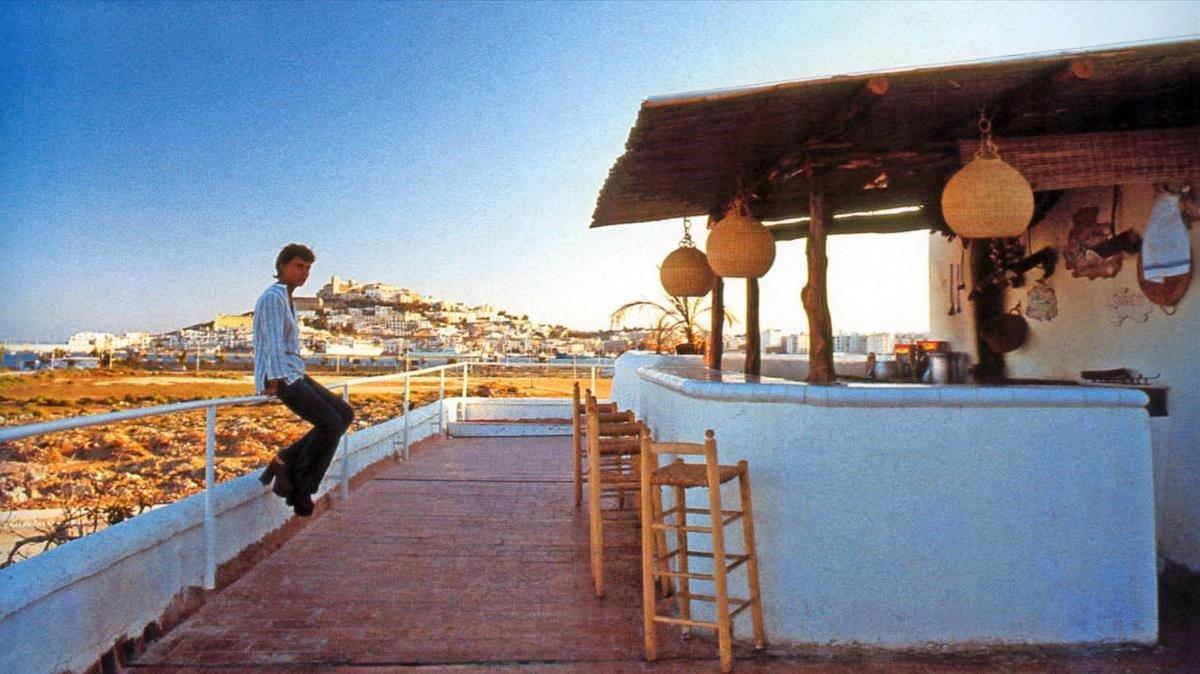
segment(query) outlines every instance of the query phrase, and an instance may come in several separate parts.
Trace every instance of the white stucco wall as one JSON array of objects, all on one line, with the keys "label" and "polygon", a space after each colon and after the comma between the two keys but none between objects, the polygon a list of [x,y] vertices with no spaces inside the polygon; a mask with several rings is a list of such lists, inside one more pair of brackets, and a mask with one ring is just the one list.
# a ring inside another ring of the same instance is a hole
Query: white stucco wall
[{"label": "white stucco wall", "polygon": [[472,397],[459,400],[460,413],[456,421],[557,419],[570,420],[571,398],[494,398]]},{"label": "white stucco wall", "polygon": [[[662,441],[698,441],[707,427],[715,431],[722,464],[749,460],[767,632],[776,643],[859,643],[890,647],[991,643],[1050,644],[1101,642],[1154,642],[1158,636],[1150,432],[1142,399],[1110,398],[1111,405],[1088,406],[1082,389],[1057,389],[902,386],[808,387],[802,384],[753,385],[680,379],[663,373],[681,360],[626,354],[617,362],[613,400],[636,411]],[[732,592],[744,596],[743,574],[737,572]],[[736,507],[733,488],[725,495],[727,507]],[[742,545],[735,525],[731,546]],[[1077,429],[1094,429],[1082,439]],[[809,402],[755,402],[759,399]]]},{"label": "white stucco wall", "polygon": [[[0,673],[34,674],[81,671],[90,666],[120,638],[141,635],[145,626],[161,617],[173,598],[186,588],[202,586],[204,574],[203,494],[198,494],[53,549],[0,571]],[[257,472],[218,485],[214,490],[218,563],[227,562],[293,517],[291,509],[257,481]],[[354,474],[391,454],[404,424],[400,418],[348,435],[350,474]],[[437,402],[411,412],[410,441],[415,442],[436,432]],[[338,489],[340,454],[327,474],[320,493]]]},{"label": "white stucco wall", "polygon": [[[1193,282],[1172,317],[1151,305],[1147,322],[1126,321],[1114,326],[1109,301],[1118,290],[1127,287],[1139,295],[1136,256],[1126,255],[1116,278],[1090,280],[1073,277],[1061,259],[1049,283],[1058,297],[1058,317],[1045,322],[1028,319],[1030,334],[1025,346],[1005,356],[1009,375],[1015,377],[1079,379],[1082,370],[1128,367],[1150,376],[1162,374],[1155,382],[1169,386],[1169,418],[1153,418],[1158,537],[1161,556],[1200,572],[1200,270],[1195,269],[1200,248],[1200,227],[1192,227]],[[963,294],[964,312],[953,317],[946,315],[948,307],[946,280],[949,262],[958,263],[961,245],[932,235],[930,247],[931,334],[950,338],[959,350],[973,350],[972,307]],[[1064,251],[1074,212],[1084,206],[1100,206],[1100,221],[1108,221],[1112,189],[1068,190],[1043,222],[1031,229],[1031,251],[1048,245]],[[1122,186],[1115,225],[1118,232],[1131,228],[1143,233],[1153,200],[1153,186],[1145,184]],[[1007,290],[1005,305],[1026,304],[1026,295],[1042,271],[1029,272],[1027,287]]]}]

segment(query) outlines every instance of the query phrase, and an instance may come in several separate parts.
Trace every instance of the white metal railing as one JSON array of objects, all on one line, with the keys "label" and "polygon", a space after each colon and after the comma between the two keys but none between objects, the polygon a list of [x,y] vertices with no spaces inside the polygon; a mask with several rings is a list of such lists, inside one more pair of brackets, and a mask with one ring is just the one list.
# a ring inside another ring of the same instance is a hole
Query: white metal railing
[{"label": "white metal railing", "polygon": [[[154,416],[161,416],[203,409],[206,415],[205,466],[205,485],[203,503],[203,536],[205,547],[205,567],[204,588],[214,589],[216,580],[216,531],[213,492],[215,486],[216,440],[216,410],[220,407],[256,405],[278,400],[274,396],[255,395],[251,396],[216,398],[169,404],[96,415],[87,415],[27,425],[0,428],[0,443],[74,429],[104,425]],[[472,366],[527,369],[573,368],[573,378],[578,379],[581,368],[590,373],[591,390],[596,390],[598,371],[613,368],[611,363],[579,365],[575,363],[522,363],[469,361],[383,375],[375,375],[329,384],[328,388],[341,390],[343,400],[349,401],[350,388],[357,385],[403,379],[403,428],[400,441],[394,444],[393,453],[396,459],[407,460],[410,455],[410,435],[411,379],[435,374],[439,375],[438,431],[443,434],[446,429],[445,399],[447,371],[462,369],[462,399],[467,397],[470,374]],[[339,482],[341,499],[348,499],[350,470],[347,440],[343,434],[337,451],[341,454]]]}]

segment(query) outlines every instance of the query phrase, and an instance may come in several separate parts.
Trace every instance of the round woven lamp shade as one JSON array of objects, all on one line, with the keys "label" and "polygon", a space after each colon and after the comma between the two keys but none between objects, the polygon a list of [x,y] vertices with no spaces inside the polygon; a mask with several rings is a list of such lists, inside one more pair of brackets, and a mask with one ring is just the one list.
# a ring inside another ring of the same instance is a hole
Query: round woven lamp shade
[{"label": "round woven lamp shade", "polygon": [[700,297],[705,295],[711,290],[713,283],[713,273],[708,264],[705,254],[693,247],[681,246],[673,251],[664,259],[660,269],[660,280],[664,289],[669,295],[679,297]]},{"label": "round woven lamp shade", "polygon": [[706,244],[708,263],[714,274],[726,278],[758,278],[764,276],[771,267],[775,258],[775,242],[773,236],[758,219],[742,211],[740,205],[736,205],[710,230]]},{"label": "round woven lamp shade", "polygon": [[1029,184],[1017,170],[999,158],[979,157],[970,162],[950,178],[942,194],[941,202],[944,219],[955,233],[965,238],[990,238],[1019,236],[1028,227],[1034,208],[1033,192]]}]

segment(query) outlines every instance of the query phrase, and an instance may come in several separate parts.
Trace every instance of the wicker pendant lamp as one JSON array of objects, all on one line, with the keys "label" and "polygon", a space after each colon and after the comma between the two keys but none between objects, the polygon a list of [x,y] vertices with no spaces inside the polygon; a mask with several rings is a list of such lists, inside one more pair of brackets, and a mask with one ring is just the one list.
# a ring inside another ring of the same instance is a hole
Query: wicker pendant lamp
[{"label": "wicker pendant lamp", "polygon": [[684,238],[679,242],[679,247],[667,255],[660,268],[660,280],[665,291],[670,295],[676,297],[700,297],[705,295],[711,290],[713,283],[713,273],[703,252],[696,249],[690,234],[691,219],[684,218]]},{"label": "wicker pendant lamp", "polygon": [[763,224],[751,214],[742,197],[738,196],[720,221],[715,224],[708,235],[706,246],[709,265],[716,275],[726,278],[758,278],[764,276],[773,264],[775,256],[775,239]]},{"label": "wicker pendant lamp", "polygon": [[990,122],[981,110],[979,126],[981,133],[980,147],[973,160],[951,177],[944,189],[941,200],[943,216],[946,222],[956,234],[965,238],[992,238],[1017,236],[1024,232],[1031,220],[1034,207],[1033,192],[1027,180],[1014,168],[1000,158],[997,148],[991,139]]}]

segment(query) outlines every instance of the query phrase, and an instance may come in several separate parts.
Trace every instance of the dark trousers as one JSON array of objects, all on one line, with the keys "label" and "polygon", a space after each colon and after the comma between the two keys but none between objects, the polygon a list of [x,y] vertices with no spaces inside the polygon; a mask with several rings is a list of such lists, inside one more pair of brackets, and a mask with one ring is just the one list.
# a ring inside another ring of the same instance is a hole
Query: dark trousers
[{"label": "dark trousers", "polygon": [[348,428],[354,416],[352,408],[342,399],[308,376],[304,376],[291,384],[281,382],[278,391],[278,397],[288,408],[307,421],[313,424],[313,428],[304,436],[279,453],[291,466],[294,493],[315,494],[328,467],[337,449],[339,440]]}]

